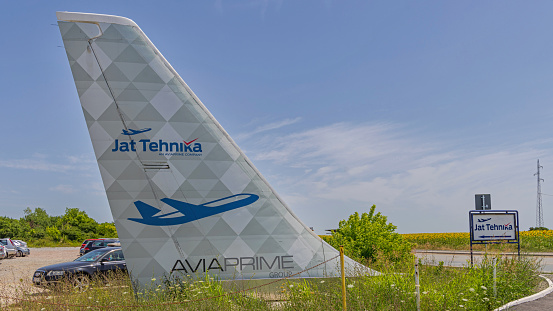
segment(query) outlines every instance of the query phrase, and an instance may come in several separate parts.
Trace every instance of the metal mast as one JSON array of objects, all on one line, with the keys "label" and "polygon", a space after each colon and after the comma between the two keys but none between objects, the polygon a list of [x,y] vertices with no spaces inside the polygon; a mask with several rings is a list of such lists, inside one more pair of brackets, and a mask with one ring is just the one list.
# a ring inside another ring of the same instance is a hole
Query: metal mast
[{"label": "metal mast", "polygon": [[540,177],[540,169],[544,168],[539,163],[539,158],[537,161],[537,173],[534,174],[534,176],[537,176],[537,197],[536,218],[536,227],[544,227],[543,219],[542,200],[541,186],[541,182],[545,180]]}]

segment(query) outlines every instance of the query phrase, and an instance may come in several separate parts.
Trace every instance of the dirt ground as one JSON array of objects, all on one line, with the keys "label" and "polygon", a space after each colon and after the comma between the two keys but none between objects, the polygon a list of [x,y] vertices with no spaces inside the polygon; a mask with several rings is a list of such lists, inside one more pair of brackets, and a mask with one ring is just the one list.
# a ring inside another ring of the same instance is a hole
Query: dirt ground
[{"label": "dirt ground", "polygon": [[9,283],[24,283],[31,284],[32,275],[36,269],[45,266],[64,262],[71,261],[77,258],[79,253],[79,247],[59,247],[55,248],[34,248],[30,249],[30,256],[24,257],[15,257],[11,259],[6,259],[0,260],[0,283],[4,284]]},{"label": "dirt ground", "polygon": [[17,257],[10,259],[4,259],[0,260],[0,307],[14,301],[8,297],[14,297],[19,288],[31,288],[38,293],[44,290],[32,286],[32,276],[36,269],[45,266],[74,260],[78,257],[79,251],[79,247],[58,247],[56,248],[30,248],[30,256],[24,257]]}]

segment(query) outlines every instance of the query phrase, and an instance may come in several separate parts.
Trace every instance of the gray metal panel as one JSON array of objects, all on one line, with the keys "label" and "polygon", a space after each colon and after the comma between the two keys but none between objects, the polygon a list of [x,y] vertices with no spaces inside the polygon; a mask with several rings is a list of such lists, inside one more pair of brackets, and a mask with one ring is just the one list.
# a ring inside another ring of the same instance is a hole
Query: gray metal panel
[{"label": "gray metal panel", "polygon": [[491,195],[489,194],[475,194],[475,209],[478,210],[491,210]]}]

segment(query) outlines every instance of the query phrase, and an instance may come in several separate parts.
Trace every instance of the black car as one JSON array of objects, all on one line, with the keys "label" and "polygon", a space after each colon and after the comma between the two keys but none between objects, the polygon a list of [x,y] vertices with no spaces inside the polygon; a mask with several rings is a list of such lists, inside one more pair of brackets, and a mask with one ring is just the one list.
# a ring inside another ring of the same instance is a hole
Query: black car
[{"label": "black car", "polygon": [[126,271],[126,263],[122,251],[120,247],[108,247],[92,251],[78,258],[71,262],[67,262],[43,267],[36,270],[31,281],[36,285],[41,286],[55,284],[65,279],[71,281],[73,286],[79,290],[86,289],[89,285],[92,278],[108,273],[110,271]]},{"label": "black car", "polygon": [[100,249],[108,246],[108,244],[113,243],[119,243],[119,239],[99,239],[95,240],[92,240],[88,242],[85,246],[80,249],[80,254],[82,255],[97,249]]}]

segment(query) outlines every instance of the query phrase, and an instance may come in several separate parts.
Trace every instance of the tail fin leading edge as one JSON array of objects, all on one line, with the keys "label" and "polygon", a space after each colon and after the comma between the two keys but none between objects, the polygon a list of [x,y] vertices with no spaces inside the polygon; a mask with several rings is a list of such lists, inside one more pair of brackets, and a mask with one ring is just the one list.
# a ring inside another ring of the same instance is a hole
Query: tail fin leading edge
[{"label": "tail fin leading edge", "polygon": [[[221,126],[136,24],[128,19],[116,16],[82,13],[57,12],[58,22],[111,209],[131,277],[143,285],[151,283],[152,276],[161,281],[162,276],[177,273],[208,272],[218,274],[220,279],[241,278],[269,278],[297,273],[336,256],[338,252],[319,238],[294,215]],[[304,277],[339,276],[337,259],[298,275]],[[351,267],[359,265],[348,258],[347,264]],[[200,267],[198,271],[189,271],[189,267]]]}]

